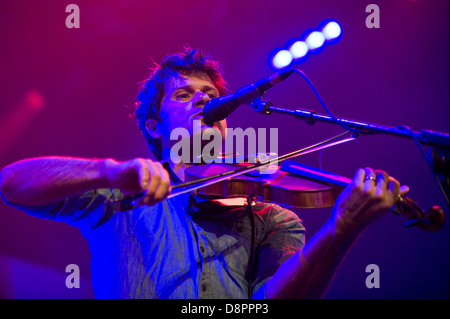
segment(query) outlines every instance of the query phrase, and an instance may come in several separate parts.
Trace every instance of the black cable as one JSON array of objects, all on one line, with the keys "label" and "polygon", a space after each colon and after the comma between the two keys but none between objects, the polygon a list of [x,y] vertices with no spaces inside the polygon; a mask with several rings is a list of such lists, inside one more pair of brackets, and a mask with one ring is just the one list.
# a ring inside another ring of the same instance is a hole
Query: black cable
[{"label": "black cable", "polygon": [[310,86],[318,100],[324,109],[336,124],[351,132],[359,134],[363,132],[347,126],[339,121],[338,120],[331,112],[328,108],[325,103],[320,96],[317,90],[310,79],[308,78],[304,72],[298,69],[294,68],[292,68],[292,70],[301,76],[307,83]]},{"label": "black cable", "polygon": [[427,156],[424,151],[420,142],[417,138],[412,130],[412,129],[407,126],[397,126],[398,128],[403,129],[408,132],[411,138],[412,138],[420,152],[431,172],[434,178],[433,178],[437,185],[439,189],[442,193],[447,203],[448,205],[449,203],[449,199],[448,195],[440,181],[436,173],[433,169],[429,164],[427,160]]},{"label": "black cable", "polygon": [[253,278],[254,274],[255,259],[256,249],[256,225],[255,214],[252,207],[253,198],[250,194],[247,198],[250,217],[252,230],[251,246],[250,251],[250,258],[248,272],[248,298],[251,299],[252,295]]}]

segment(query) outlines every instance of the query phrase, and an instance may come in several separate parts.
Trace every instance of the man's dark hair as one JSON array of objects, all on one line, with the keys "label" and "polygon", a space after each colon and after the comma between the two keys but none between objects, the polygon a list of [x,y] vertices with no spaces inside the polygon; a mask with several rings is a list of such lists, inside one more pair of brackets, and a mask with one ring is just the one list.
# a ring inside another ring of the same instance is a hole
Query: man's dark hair
[{"label": "man's dark hair", "polygon": [[165,56],[160,65],[156,64],[151,68],[151,72],[148,78],[141,82],[135,106],[136,106],[134,115],[137,120],[138,125],[143,134],[146,139],[150,149],[153,153],[159,162],[162,158],[162,151],[163,145],[161,139],[152,137],[146,130],[146,121],[149,119],[154,119],[158,122],[160,122],[159,114],[162,100],[165,94],[166,86],[170,80],[178,74],[189,76],[201,76],[208,75],[217,89],[220,95],[224,95],[226,90],[226,82],[222,76],[222,72],[218,62],[212,59],[209,55],[205,54],[199,49],[192,49],[186,46],[183,51],[173,54]]}]

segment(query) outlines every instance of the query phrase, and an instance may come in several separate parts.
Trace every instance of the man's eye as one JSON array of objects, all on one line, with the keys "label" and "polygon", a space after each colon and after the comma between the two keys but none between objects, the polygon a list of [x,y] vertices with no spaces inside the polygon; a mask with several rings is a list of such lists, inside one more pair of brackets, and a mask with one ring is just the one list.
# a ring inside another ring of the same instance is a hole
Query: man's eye
[{"label": "man's eye", "polygon": [[214,99],[216,97],[215,94],[208,94],[208,95],[210,99]]},{"label": "man's eye", "polygon": [[190,97],[189,94],[185,93],[181,94],[179,94],[176,96],[178,100],[179,99],[188,99]]}]

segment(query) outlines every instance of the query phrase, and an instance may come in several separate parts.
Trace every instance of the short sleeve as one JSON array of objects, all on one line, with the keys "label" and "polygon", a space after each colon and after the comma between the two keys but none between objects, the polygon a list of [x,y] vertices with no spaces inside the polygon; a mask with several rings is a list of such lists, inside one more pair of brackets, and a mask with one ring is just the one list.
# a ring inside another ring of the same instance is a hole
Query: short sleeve
[{"label": "short sleeve", "polygon": [[302,224],[302,220],[293,212],[285,209],[277,205],[272,205],[272,210],[270,213],[265,236],[259,244],[256,251],[257,259],[253,290],[254,291],[253,298],[257,299],[261,299],[265,298],[265,284],[275,273],[280,266],[288,259],[297,252],[302,249],[305,243],[305,229]]},{"label": "short sleeve", "polygon": [[36,206],[22,205],[9,202],[0,194],[6,204],[17,209],[24,211],[32,216],[56,221],[65,222],[68,224],[81,229],[93,229],[107,222],[114,214],[116,209],[114,205],[110,204],[109,200],[113,197],[120,195],[118,190],[104,189],[97,189],[88,191],[80,195],[70,197],[60,201],[44,205]]}]

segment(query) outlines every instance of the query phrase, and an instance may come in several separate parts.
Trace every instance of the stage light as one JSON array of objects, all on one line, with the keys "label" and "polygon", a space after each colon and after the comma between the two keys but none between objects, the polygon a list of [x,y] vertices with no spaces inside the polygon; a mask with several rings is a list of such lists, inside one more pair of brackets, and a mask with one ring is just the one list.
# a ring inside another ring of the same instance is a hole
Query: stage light
[{"label": "stage light", "polygon": [[11,147],[29,125],[30,122],[44,109],[46,102],[42,93],[36,90],[29,90],[24,96],[20,102],[8,113],[2,118],[0,118],[0,158],[5,155],[7,150]]},{"label": "stage light", "polygon": [[293,58],[291,54],[288,50],[280,50],[275,54],[271,60],[272,66],[276,69],[281,69],[287,67],[292,62]]},{"label": "stage light", "polygon": [[296,41],[290,46],[289,51],[291,54],[293,59],[297,59],[302,58],[306,56],[308,52],[308,48],[307,44],[303,41]]},{"label": "stage light", "polygon": [[330,21],[323,27],[322,32],[322,33],[326,40],[332,40],[336,39],[341,35],[342,31],[341,26],[335,21]]},{"label": "stage light", "polygon": [[324,36],[321,32],[317,31],[313,31],[306,37],[305,42],[310,50],[314,50],[319,48],[323,45],[325,41],[325,37]]},{"label": "stage light", "polygon": [[293,64],[301,63],[307,59],[312,54],[320,54],[326,45],[337,43],[342,38],[342,27],[337,21],[331,20],[325,20],[316,28],[305,31],[301,37],[292,39],[286,43],[284,47],[273,49],[269,55],[269,64],[273,69],[278,70],[289,67]]}]

